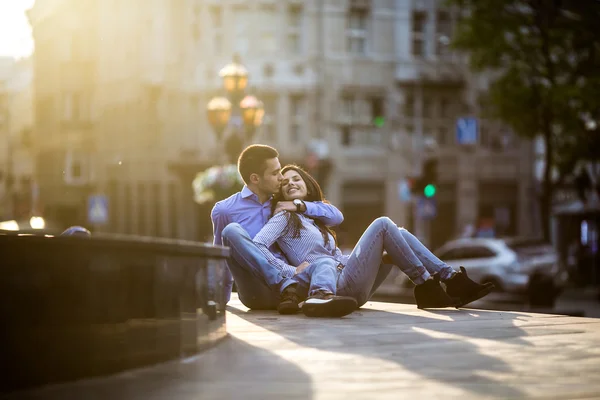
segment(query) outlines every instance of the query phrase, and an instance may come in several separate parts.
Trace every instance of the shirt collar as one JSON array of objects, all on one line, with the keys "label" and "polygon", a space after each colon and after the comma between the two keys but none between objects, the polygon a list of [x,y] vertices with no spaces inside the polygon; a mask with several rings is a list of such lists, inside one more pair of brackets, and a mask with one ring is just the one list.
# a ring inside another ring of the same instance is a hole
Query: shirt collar
[{"label": "shirt collar", "polygon": [[241,189],[241,194],[242,198],[248,198],[255,194],[245,185],[244,186],[242,190]]},{"label": "shirt collar", "polygon": [[[258,201],[258,195],[257,195],[253,192],[245,185],[244,186],[241,191],[241,197],[245,199],[253,197]],[[272,197],[272,196],[269,199],[269,201]]]}]

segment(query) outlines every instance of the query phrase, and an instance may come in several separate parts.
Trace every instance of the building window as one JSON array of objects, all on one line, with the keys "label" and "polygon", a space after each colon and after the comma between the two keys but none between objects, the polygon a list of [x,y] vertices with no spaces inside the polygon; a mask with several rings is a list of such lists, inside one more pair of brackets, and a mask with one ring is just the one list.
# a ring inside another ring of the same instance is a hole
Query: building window
[{"label": "building window", "polygon": [[78,93],[65,93],[63,96],[63,121],[73,122],[77,122],[89,121],[90,117],[90,100],[88,95],[82,93]]},{"label": "building window", "polygon": [[356,108],[356,101],[354,97],[352,96],[347,95],[342,98],[341,105],[341,112],[343,119],[349,122],[352,121],[353,118],[355,114]]},{"label": "building window", "polygon": [[341,128],[341,144],[344,146],[350,146],[351,144],[351,127],[348,125],[343,125]]},{"label": "building window", "polygon": [[426,34],[425,31],[427,19],[427,14],[422,11],[414,11],[412,17],[412,53],[414,56],[421,57],[425,55]]},{"label": "building window", "polygon": [[293,4],[295,5],[289,5],[287,11],[287,31],[286,46],[288,54],[301,54],[303,51],[302,37],[304,16],[302,5]]},{"label": "building window", "polygon": [[249,8],[244,6],[240,6],[233,9],[234,20],[232,26],[235,32],[234,39],[234,52],[242,56],[247,55],[250,50],[250,34],[251,14]]},{"label": "building window", "polygon": [[222,7],[214,6],[209,8],[209,12],[212,26],[213,44],[213,50],[215,55],[223,54],[223,16]]},{"label": "building window", "polygon": [[440,117],[443,118],[449,118],[450,116],[450,105],[448,99],[444,97],[443,96],[440,100],[440,105],[439,103],[440,109]]},{"label": "building window", "polygon": [[66,155],[65,163],[64,180],[66,184],[75,185],[87,184],[91,178],[90,160],[90,156],[85,153],[73,151],[68,151]]},{"label": "building window", "polygon": [[452,28],[450,16],[449,11],[439,10],[436,15],[436,55],[445,55],[449,53],[449,46],[452,33]]},{"label": "building window", "polygon": [[277,119],[277,99],[276,95],[270,94],[263,94],[259,96],[263,102],[264,106],[265,114],[263,121],[262,130],[262,135],[264,140],[269,144],[275,145],[277,143],[277,139],[275,127]]},{"label": "building window", "polygon": [[351,9],[349,12],[347,22],[347,52],[352,54],[361,55],[365,55],[367,52],[368,22],[369,13],[367,9]]},{"label": "building window", "polygon": [[271,5],[263,5],[259,11],[259,25],[261,30],[259,42],[260,51],[267,54],[271,54],[277,52],[277,15],[276,8]]},{"label": "building window", "polygon": [[447,127],[444,126],[439,128],[437,141],[440,146],[445,146],[451,143],[449,135],[449,131]]},{"label": "building window", "polygon": [[305,110],[305,101],[304,97],[299,95],[295,95],[290,98],[290,119],[291,121],[290,138],[293,143],[297,143],[301,141],[302,137],[302,127],[304,126],[306,113]]},{"label": "building window", "polygon": [[406,118],[414,118],[415,110],[415,99],[412,93],[408,93],[404,96],[403,111],[403,116]]},{"label": "building window", "polygon": [[432,100],[430,96],[423,96],[422,101],[422,114],[423,118],[429,118],[433,117],[433,104]]}]

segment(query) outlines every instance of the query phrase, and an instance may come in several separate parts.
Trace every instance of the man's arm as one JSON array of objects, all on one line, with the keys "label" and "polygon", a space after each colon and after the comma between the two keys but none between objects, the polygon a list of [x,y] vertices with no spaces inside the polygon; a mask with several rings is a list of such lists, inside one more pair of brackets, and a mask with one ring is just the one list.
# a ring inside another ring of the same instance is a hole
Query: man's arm
[{"label": "man's arm", "polygon": [[306,210],[304,211],[304,215],[316,219],[320,220],[326,225],[330,227],[340,225],[344,219],[343,215],[339,209],[332,204],[318,201],[313,202],[305,202]]},{"label": "man's arm", "polygon": [[228,223],[228,218],[225,212],[221,208],[221,203],[216,203],[211,212],[211,217],[213,228],[213,245],[222,245],[222,231]]},{"label": "man's arm", "polygon": [[281,271],[282,275],[286,277],[292,277],[296,272],[296,267],[288,264],[274,256],[272,252],[268,249],[282,236],[284,230],[287,225],[287,217],[284,212],[280,212],[272,217],[254,237],[253,241],[265,256],[270,264]]}]

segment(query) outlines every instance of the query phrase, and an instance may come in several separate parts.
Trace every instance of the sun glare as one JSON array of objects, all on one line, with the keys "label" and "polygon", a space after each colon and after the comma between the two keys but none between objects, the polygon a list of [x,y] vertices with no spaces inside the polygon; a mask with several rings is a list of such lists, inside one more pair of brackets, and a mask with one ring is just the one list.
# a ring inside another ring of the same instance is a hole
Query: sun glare
[{"label": "sun glare", "polygon": [[29,56],[33,50],[33,42],[30,25],[24,12],[33,6],[35,0],[0,0],[0,56],[8,56],[17,58]]}]

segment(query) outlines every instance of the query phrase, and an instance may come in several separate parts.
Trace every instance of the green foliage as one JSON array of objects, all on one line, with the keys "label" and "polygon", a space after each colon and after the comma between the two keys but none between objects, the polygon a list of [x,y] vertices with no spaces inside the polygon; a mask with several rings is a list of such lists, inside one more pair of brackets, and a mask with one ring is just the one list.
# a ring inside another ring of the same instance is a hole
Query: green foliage
[{"label": "green foliage", "polygon": [[495,77],[482,101],[489,107],[488,114],[505,122],[519,135],[528,138],[542,135],[546,145],[546,165],[542,185],[541,205],[544,234],[549,235],[548,219],[553,185],[551,181],[551,168],[556,167],[563,173],[569,173],[577,161],[583,159],[600,159],[600,129],[590,130],[589,120],[600,121],[600,0],[448,0],[447,5],[459,9],[461,15],[453,41],[453,47],[468,53],[472,70],[488,72]]}]

